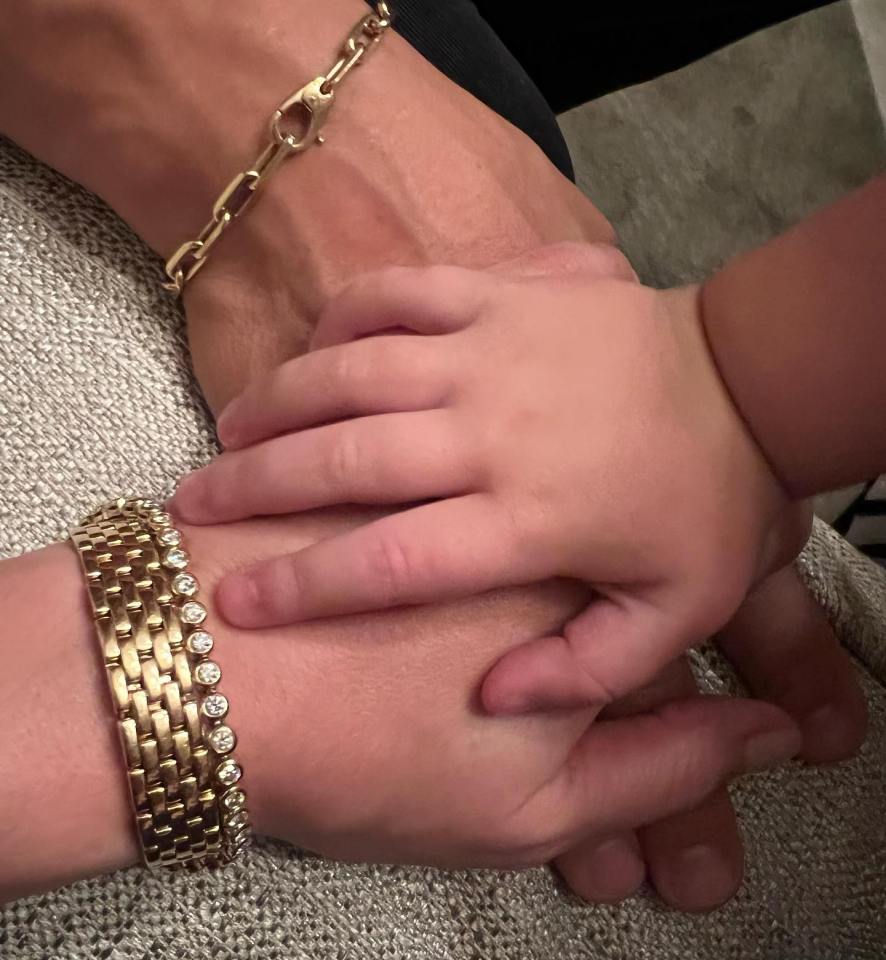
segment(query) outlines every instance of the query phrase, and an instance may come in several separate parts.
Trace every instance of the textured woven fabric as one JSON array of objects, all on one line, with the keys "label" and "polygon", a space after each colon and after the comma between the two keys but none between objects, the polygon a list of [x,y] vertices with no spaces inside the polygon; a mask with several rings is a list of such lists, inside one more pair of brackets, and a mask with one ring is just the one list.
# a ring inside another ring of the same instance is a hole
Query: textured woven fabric
[{"label": "textured woven fabric", "polygon": [[[886,577],[825,528],[819,527],[801,565],[857,660],[872,712],[871,734],[858,759],[835,768],[806,769],[800,763],[745,782],[733,792],[747,838],[748,879],[739,897],[711,917],[674,914],[642,895],[617,908],[589,908],[564,891],[547,869],[513,874],[338,865],[307,857],[284,845],[260,843],[239,864],[219,873],[168,876],[132,869],[9,905],[0,912],[0,958],[10,960],[214,957],[302,960],[474,960],[568,960],[591,957],[606,960],[838,960],[886,956],[886,687]],[[101,203],[0,140],[0,556],[31,549],[59,537],[70,523],[110,492],[169,491],[179,475],[213,455],[213,431],[190,381],[177,309],[159,288],[157,261]],[[713,690],[735,690],[735,678],[712,651],[696,657],[702,680]]]}]

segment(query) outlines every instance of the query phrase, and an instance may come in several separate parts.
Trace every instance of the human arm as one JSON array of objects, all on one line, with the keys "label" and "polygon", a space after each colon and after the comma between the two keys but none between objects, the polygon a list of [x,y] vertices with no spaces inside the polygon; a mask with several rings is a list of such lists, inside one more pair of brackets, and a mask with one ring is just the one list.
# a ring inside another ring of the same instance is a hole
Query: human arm
[{"label": "human arm", "polygon": [[[447,123],[443,131],[460,130],[468,141],[468,147],[455,141],[456,157],[450,164],[439,144],[451,142],[447,136],[430,138],[423,133],[417,140],[433,148],[420,155],[424,162],[405,170],[406,176],[399,176],[399,185],[405,185],[401,198],[406,210],[427,205],[429,215],[417,217],[426,228],[415,231],[414,243],[440,244],[442,238],[458,247],[455,255],[468,258],[474,255],[475,243],[481,252],[484,244],[503,243],[506,247],[513,242],[510,225],[518,239],[526,234],[519,227],[521,222],[533,224],[532,229],[542,236],[547,229],[554,236],[569,236],[574,223],[573,214],[556,201],[561,188],[588,210],[586,202],[554,172],[540,167],[534,159],[520,175],[523,151],[511,148],[526,141],[511,131],[505,139],[492,138],[492,143],[502,147],[492,156],[478,148],[484,141],[485,110],[482,118],[474,102],[459,92],[459,110],[440,110],[440,118]],[[255,290],[249,290],[250,278],[264,279],[261,257],[255,263],[243,261],[249,268],[231,284],[230,296],[220,294],[216,309],[199,309],[200,303],[211,306],[206,283],[215,288],[212,279],[217,265],[224,271],[223,261],[216,259],[194,287],[188,303],[188,312],[196,363],[208,393],[217,397],[236,390],[253,368],[256,357],[268,346],[268,356],[278,348],[286,348],[286,338],[277,336],[278,331],[288,331],[305,313],[302,309],[304,295],[316,281],[310,270],[303,273],[286,267],[291,261],[292,250],[286,243],[267,245],[267,254],[276,257],[281,267],[276,275],[282,286],[279,290],[269,289],[267,284],[255,283]],[[131,138],[132,157],[115,171],[122,181],[133,183],[133,200],[139,200],[174,223],[187,197],[172,198],[181,201],[169,204],[170,195],[163,191],[141,194],[135,188],[138,183],[138,165],[145,157],[164,157],[164,139],[151,140],[151,124],[159,117],[167,121],[150,96],[142,96],[127,107],[131,130],[141,135]],[[336,234],[334,192],[316,187],[326,185],[326,179],[315,181],[305,198],[294,192],[291,196],[293,208],[304,213],[303,228],[307,236]],[[99,64],[103,76],[130,77],[130,65],[145,69],[154,64],[165,70],[167,64],[162,55],[152,58],[146,48],[122,46],[107,48],[88,58],[90,64]],[[78,109],[82,102],[70,104],[74,109],[46,116],[55,122],[52,132],[62,139],[57,142],[75,149],[95,142],[88,136],[89,124],[99,115],[88,109]],[[445,185],[445,197],[453,196],[455,185],[463,186],[472,175],[484,184],[483,195],[493,198],[488,209],[477,203],[471,208],[483,216],[446,218],[462,213],[466,206],[450,211],[433,189],[435,184]],[[377,241],[378,219],[368,218],[374,229],[362,230],[363,220],[354,221],[359,227],[348,234],[347,241],[372,263],[383,262],[388,249]],[[81,5],[54,8],[68,11],[65,55],[73,57],[83,36],[100,38],[101,32],[76,31],[77,13],[85,8]],[[224,40],[228,20],[217,35],[204,35],[203,42],[212,53],[224,46],[228,54],[225,64],[231,71],[236,58],[230,53],[236,45]],[[200,124],[213,117],[212,110],[221,102],[210,98],[205,110],[183,111],[189,118],[188,131],[200,131]],[[264,209],[263,200],[229,237],[234,244],[242,234],[244,250],[252,248],[243,232]],[[194,205],[195,220],[176,236],[175,242],[192,232],[206,217],[205,207]],[[342,237],[336,235],[330,260],[322,265],[326,277],[334,275],[338,262],[337,245]],[[219,183],[226,182],[231,171],[217,171],[218,182],[205,191],[207,205],[217,191]],[[44,30],[38,52],[52,54],[51,43],[55,38]],[[88,93],[90,78],[83,68],[79,84],[70,88]],[[278,298],[282,308],[279,315],[264,309],[270,301],[269,293]],[[194,339],[194,331],[203,321],[211,335]],[[408,242],[399,246],[402,261],[409,262],[411,249]],[[454,224],[461,233],[458,244],[447,232],[447,224]],[[152,34],[148,30],[136,40],[158,35],[166,43],[168,30]],[[169,10],[168,6],[152,12],[162,24]],[[379,147],[369,136],[367,144],[361,141],[356,145],[361,149]],[[21,76],[7,89],[23,91]],[[105,141],[108,150],[106,157],[115,157],[114,143]],[[174,171],[177,177],[192,168],[185,163]],[[122,18],[128,12],[122,8],[114,8],[115,16]],[[16,40],[19,58],[24,45],[20,35]],[[134,91],[155,89],[152,84],[142,87],[135,83]],[[193,91],[183,89],[175,92],[186,99]],[[156,79],[156,89],[163,89],[164,75]],[[370,73],[360,73],[356,82],[361,85]],[[108,196],[95,180],[86,182]],[[146,106],[152,111],[148,117],[137,112]],[[409,222],[404,214],[402,226],[408,234]],[[207,295],[193,301],[202,286]],[[531,146],[525,155],[539,159]],[[146,145],[153,147],[142,154],[135,151]],[[47,154],[32,144],[32,149],[46,158]],[[209,84],[213,89],[223,89],[223,83]],[[39,119],[44,113],[34,111],[32,119]],[[17,61],[12,55],[4,63],[13,64]],[[274,363],[283,358],[283,353],[273,357]],[[360,189],[351,194],[360,201]],[[52,73],[37,77],[41,83]],[[189,60],[179,62],[197,63],[195,55]],[[279,99],[279,93],[274,91],[273,104]],[[118,83],[117,89],[123,102],[123,92]],[[462,122],[457,128],[453,122],[460,117]],[[70,174],[73,168],[59,163]],[[189,164],[194,158],[181,156]],[[514,207],[518,208],[518,215],[511,216]],[[255,153],[250,145],[248,158]],[[132,33],[123,30],[124,39]],[[524,189],[521,184],[527,184],[533,189]],[[519,165],[516,176],[513,163]],[[449,178],[449,170],[458,175]],[[292,176],[298,178],[293,165]],[[335,142],[331,139],[325,150]],[[316,71],[312,63],[310,74]],[[380,61],[375,57],[373,67]]]},{"label": "human arm", "polygon": [[740,413],[786,488],[796,496],[807,496],[862,481],[886,470],[886,316],[883,305],[886,289],[886,175],[881,175],[860,189],[805,220],[781,236],[727,264],[702,286],[701,304],[704,328],[720,373]]},{"label": "human arm", "polygon": [[[256,829],[333,857],[455,866],[515,866],[543,862],[586,834],[637,825],[702,799],[723,779],[789,755],[799,746],[799,735],[781,711],[762,703],[717,701],[665,707],[655,715],[591,727],[582,713],[495,721],[476,709],[477,678],[501,649],[549,627],[574,606],[580,593],[573,585],[547,584],[525,592],[489,596],[450,606],[262,632],[240,632],[216,623],[217,653],[232,706]],[[137,857],[123,769],[97,640],[89,620],[82,577],[72,548],[60,545],[0,564],[3,735],[0,739],[0,892],[5,900],[133,863]],[[294,548],[354,519],[343,515],[186,530],[196,574],[207,589],[240,557],[262,557],[272,540]]]},{"label": "human arm", "polygon": [[[184,297],[195,371],[211,407],[217,411],[253,375],[305,349],[320,306],[355,274],[389,263],[492,263],[548,239],[612,240],[612,231],[600,213],[553,167],[530,140],[440,74],[395,34],[389,34],[372,58],[342,86],[325,131],[328,142],[284,164],[243,218],[228,232]],[[370,8],[357,0],[333,0],[322,5],[262,0],[245,8],[165,0],[148,8],[99,0],[28,0],[17,8],[17,29],[0,36],[0,131],[107,200],[160,255],[167,256],[202,226],[220,189],[255,157],[268,115],[285,96],[324,69],[354,20]]]},{"label": "human arm", "polygon": [[[292,428],[305,432],[273,440],[207,470],[238,510],[289,509],[342,499],[396,502],[448,498],[281,563],[231,584],[226,597],[233,615],[248,623],[259,601],[268,617],[311,616],[315,611],[436,597],[557,572],[598,584],[604,602],[568,626],[564,639],[516,659],[494,676],[486,703],[501,710],[573,702],[628,690],[680,647],[723,625],[754,578],[767,568],[775,517],[788,508],[778,464],[792,459],[796,488],[804,446],[811,492],[885,466],[878,409],[884,384],[876,342],[885,327],[875,306],[880,245],[862,240],[866,220],[886,195],[883,179],[718,274],[705,288],[662,293],[588,283],[582,298],[570,300],[559,277],[527,287],[509,303],[503,287],[483,286],[480,274],[395,274],[363,280],[327,310],[314,344],[322,351],[302,364],[301,389],[318,378],[332,388],[293,407],[282,384],[257,390],[223,416],[221,434],[235,448]],[[232,468],[301,450],[298,475],[253,473],[251,494],[229,482]],[[723,364],[735,364],[743,392],[769,436],[785,438],[786,451],[759,449],[753,423],[721,377]],[[634,601],[669,580],[677,589],[640,628],[648,604],[618,599],[612,585],[626,584]],[[538,291],[536,317],[554,317],[539,336],[537,321],[522,338],[516,322]],[[413,347],[404,338],[341,345],[398,326],[423,335]],[[184,493],[202,500],[205,518],[218,521],[226,512],[199,482]],[[366,383],[337,387],[335,370],[356,369],[371,351]],[[413,398],[411,383],[430,340],[437,355]],[[391,473],[386,468],[397,458],[385,443],[417,462],[417,467]],[[496,332],[484,324],[497,303],[510,320]],[[395,368],[396,350],[416,352],[410,371]],[[339,472],[315,500],[312,477]],[[662,659],[625,655],[628,649],[651,651],[654,633]],[[669,329],[691,335],[668,346],[660,338]],[[314,430],[327,419],[355,416],[361,419]],[[665,532],[670,518],[694,537]],[[659,466],[650,486],[643,467],[649,460]],[[690,452],[681,443],[686,436],[708,447]],[[470,347],[458,354],[469,330],[480,327]],[[342,590],[340,581],[359,571],[353,590]],[[829,381],[822,369],[825,359],[839,370]],[[459,545],[470,530],[470,563]],[[597,441],[614,431],[605,457]],[[562,349],[556,358],[546,348],[559,338]],[[594,505],[605,490],[608,515]],[[634,558],[625,569],[618,564],[624,550]],[[330,418],[319,408],[342,401]],[[737,592],[729,597],[729,577],[737,577]],[[594,280],[586,268],[574,280]],[[613,517],[623,533],[611,537]],[[732,299],[717,290],[729,282]],[[603,566],[593,569],[594,549]]]}]

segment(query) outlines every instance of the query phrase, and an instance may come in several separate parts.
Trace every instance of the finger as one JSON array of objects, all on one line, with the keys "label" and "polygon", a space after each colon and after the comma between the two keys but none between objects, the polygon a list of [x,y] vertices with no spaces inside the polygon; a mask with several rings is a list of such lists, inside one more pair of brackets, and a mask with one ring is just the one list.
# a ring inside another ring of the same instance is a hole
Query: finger
[{"label": "finger", "polygon": [[607,243],[583,243],[564,241],[532,249],[513,259],[499,263],[489,268],[489,272],[515,279],[561,279],[576,276],[585,279],[617,279],[634,282],[639,282],[636,274],[626,257],[617,247]]},{"label": "finger", "polygon": [[855,752],[865,737],[867,725],[867,709],[856,671],[848,654],[840,645],[822,609],[809,593],[791,565],[768,578],[750,595],[731,622],[718,634],[718,644],[756,696],[777,704],[793,716],[804,734],[803,757],[814,762],[832,761],[844,758]]},{"label": "finger", "polygon": [[648,868],[650,879],[660,897],[673,908],[688,912],[699,912],[711,910],[729,900],[737,891],[742,881],[744,866],[744,851],[735,813],[726,788],[721,786],[696,806],[665,818],[639,831],[640,845]]},{"label": "finger", "polygon": [[416,413],[400,413],[357,419],[280,437],[240,450],[224,453],[212,463],[183,480],[171,503],[174,511],[185,521],[197,524],[222,523],[253,516],[297,512],[335,504],[396,504],[465,492],[471,483],[472,471],[462,440],[448,412],[439,410]]},{"label": "finger", "polygon": [[634,894],[644,881],[646,869],[637,835],[634,831],[625,831],[605,838],[589,837],[555,859],[554,866],[574,893],[589,903],[616,903]]},{"label": "finger", "polygon": [[648,603],[628,598],[622,601],[601,597],[590,604],[583,613],[566,625],[562,636],[540,638],[513,649],[494,665],[484,681],[482,689],[483,704],[489,712],[514,714],[557,708],[568,708],[611,703],[646,683],[694,641],[679,619],[664,614]]},{"label": "finger", "polygon": [[422,334],[443,334],[462,329],[471,323],[481,308],[494,282],[485,272],[450,266],[392,267],[365,275],[355,280],[328,303],[321,315],[311,343],[311,350],[327,347],[385,331],[406,330]]},{"label": "finger", "polygon": [[[597,835],[585,838],[554,861],[554,866],[572,890],[589,903],[615,903],[633,894],[643,882],[646,874],[646,865],[638,836],[632,829],[601,838]],[[648,684],[611,705],[600,717],[611,719],[647,712],[675,698],[682,698],[695,692],[695,685],[687,664],[682,658],[670,665]]]},{"label": "finger", "polygon": [[[705,911],[722,904],[735,893],[742,880],[744,859],[742,842],[735,813],[726,789],[721,787],[691,809],[671,815],[639,830],[638,838],[650,879],[660,897],[672,907],[685,911]],[[670,665],[650,684],[616,703],[603,716],[611,717],[651,710],[668,702],[700,696],[698,688],[687,661],[682,657]]]},{"label": "finger", "polygon": [[512,527],[486,495],[475,495],[428,504],[367,524],[348,533],[319,542],[291,556],[278,557],[226,578],[218,590],[218,601],[224,615],[233,624],[245,627],[268,626],[314,618],[452,598],[477,593],[501,584],[527,582],[537,578],[537,571],[529,565],[531,552],[516,548]]},{"label": "finger", "polygon": [[[671,906],[684,911],[705,911],[724,902],[735,893],[743,875],[743,847],[734,811],[725,788],[720,788],[692,809],[664,818],[641,830],[638,838],[649,876],[660,897]],[[601,715],[606,718],[621,717],[651,710],[671,701],[686,699],[700,695],[687,661],[682,657],[665,668],[651,683],[616,702]]]},{"label": "finger", "polygon": [[237,449],[284,432],[298,430],[340,419],[371,414],[427,410],[442,404],[451,385],[444,352],[420,337],[394,336],[365,340],[311,353],[287,362],[249,387],[224,409],[217,422],[218,437],[228,450]]},{"label": "finger", "polygon": [[701,697],[666,704],[647,715],[592,723],[561,772],[523,809],[523,815],[545,825],[559,840],[564,850],[589,833],[612,833],[653,822],[694,807],[736,775],[773,766],[794,756],[802,745],[801,735],[788,716],[776,707],[756,701]]}]

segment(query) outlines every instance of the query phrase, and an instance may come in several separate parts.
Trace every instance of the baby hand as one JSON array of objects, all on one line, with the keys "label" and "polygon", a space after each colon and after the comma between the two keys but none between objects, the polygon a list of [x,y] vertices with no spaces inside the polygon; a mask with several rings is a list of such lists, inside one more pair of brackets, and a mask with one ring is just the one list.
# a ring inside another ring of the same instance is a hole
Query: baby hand
[{"label": "baby hand", "polygon": [[444,599],[554,577],[577,578],[594,586],[597,598],[557,636],[528,643],[501,660],[486,679],[483,696],[487,708],[508,712],[611,701],[648,681],[680,652],[726,624],[770,557],[770,526],[788,502],[727,394],[707,349],[695,288],[658,292],[637,283],[625,260],[611,248],[562,245],[489,271],[444,267],[390,269],[358,279],[327,306],[317,330],[313,353],[285,364],[233,402],[219,420],[219,433],[229,452],[184,482],[174,506],[190,522],[221,522],[259,514],[288,513],[341,503],[418,505],[227,578],[219,590],[222,610],[235,625],[254,626]]}]

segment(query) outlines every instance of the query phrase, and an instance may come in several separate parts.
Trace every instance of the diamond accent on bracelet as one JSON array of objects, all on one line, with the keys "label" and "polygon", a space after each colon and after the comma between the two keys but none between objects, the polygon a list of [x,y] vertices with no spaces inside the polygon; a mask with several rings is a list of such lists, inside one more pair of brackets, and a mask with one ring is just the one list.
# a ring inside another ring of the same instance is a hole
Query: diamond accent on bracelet
[{"label": "diamond accent on bracelet", "polygon": [[194,674],[196,681],[200,684],[206,686],[211,686],[217,683],[221,677],[221,670],[218,664],[213,661],[205,661],[197,665]]},{"label": "diamond accent on bracelet", "polygon": [[147,511],[159,509],[159,504],[155,500],[151,499],[142,499],[140,502],[142,509]]},{"label": "diamond accent on bracelet", "polygon": [[216,776],[219,781],[226,785],[231,785],[239,781],[242,776],[242,768],[233,758],[229,758],[219,764],[216,770]]},{"label": "diamond accent on bracelet", "polygon": [[148,520],[155,526],[169,527],[172,522],[172,517],[168,513],[162,512],[153,513]]},{"label": "diamond accent on bracelet", "polygon": [[223,754],[228,753],[233,750],[236,744],[236,737],[230,727],[224,725],[220,725],[211,731],[208,737],[208,741],[211,748],[217,753]]},{"label": "diamond accent on bracelet", "polygon": [[174,547],[180,545],[183,539],[180,531],[175,528],[170,527],[159,532],[158,537],[159,542],[164,546]]},{"label": "diamond accent on bracelet", "polygon": [[185,623],[191,625],[199,625],[206,619],[207,611],[203,604],[197,601],[188,601],[181,606],[180,613],[181,620]]},{"label": "diamond accent on bracelet", "polygon": [[198,592],[199,584],[196,578],[191,574],[182,572],[175,575],[171,583],[172,588],[175,593],[182,596],[192,597]]},{"label": "diamond accent on bracelet", "polygon": [[190,559],[187,552],[177,547],[167,550],[163,558],[163,565],[171,569],[180,570],[184,569],[187,565]]},{"label": "diamond accent on bracelet", "polygon": [[229,791],[221,800],[227,811],[239,811],[245,806],[246,800],[245,794],[240,790],[235,788]]},{"label": "diamond accent on bracelet", "polygon": [[204,699],[201,708],[204,715],[211,719],[218,719],[222,717],[227,713],[229,706],[227,699],[223,694],[216,693],[208,696]]},{"label": "diamond accent on bracelet", "polygon": [[207,654],[212,650],[214,643],[214,638],[208,631],[198,630],[189,635],[186,641],[186,648],[192,653],[199,655]]},{"label": "diamond accent on bracelet", "polygon": [[227,818],[225,822],[227,827],[234,828],[241,828],[247,826],[249,822],[248,813],[246,810],[242,809]]}]

